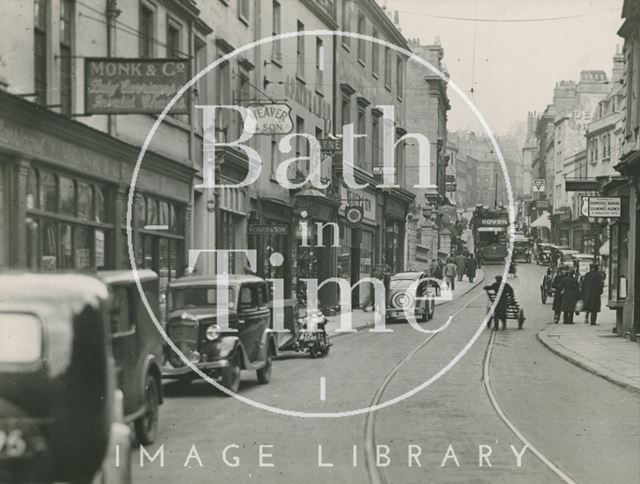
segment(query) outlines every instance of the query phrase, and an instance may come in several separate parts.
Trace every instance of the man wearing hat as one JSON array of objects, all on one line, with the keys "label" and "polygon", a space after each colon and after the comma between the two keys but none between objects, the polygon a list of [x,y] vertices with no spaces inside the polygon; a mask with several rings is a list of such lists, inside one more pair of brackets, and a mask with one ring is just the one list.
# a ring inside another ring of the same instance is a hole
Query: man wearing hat
[{"label": "man wearing hat", "polygon": [[[507,310],[509,303],[515,298],[513,288],[507,283],[505,283],[501,296],[496,305],[493,316],[494,322],[494,328],[497,330],[499,326],[499,322],[502,322],[502,330],[506,329]],[[502,276],[495,276],[495,282],[489,286],[484,286],[484,290],[490,290],[497,293],[503,280]]]},{"label": "man wearing hat", "polygon": [[597,315],[601,308],[601,296],[604,286],[604,281],[596,263],[592,263],[590,266],[590,270],[585,276],[582,283],[580,297],[583,302],[583,309],[585,312],[585,324],[590,322],[591,325],[596,325]]}]

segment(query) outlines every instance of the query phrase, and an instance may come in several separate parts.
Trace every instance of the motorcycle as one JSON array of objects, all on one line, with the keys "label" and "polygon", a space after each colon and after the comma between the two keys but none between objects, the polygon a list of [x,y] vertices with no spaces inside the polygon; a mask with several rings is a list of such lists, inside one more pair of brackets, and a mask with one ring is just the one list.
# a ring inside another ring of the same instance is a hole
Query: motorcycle
[{"label": "motorcycle", "polygon": [[284,351],[307,352],[311,358],[316,358],[324,356],[328,354],[332,344],[329,339],[326,331],[327,317],[319,310],[315,310],[299,309],[299,315],[288,337],[281,340],[279,347],[279,351]]}]

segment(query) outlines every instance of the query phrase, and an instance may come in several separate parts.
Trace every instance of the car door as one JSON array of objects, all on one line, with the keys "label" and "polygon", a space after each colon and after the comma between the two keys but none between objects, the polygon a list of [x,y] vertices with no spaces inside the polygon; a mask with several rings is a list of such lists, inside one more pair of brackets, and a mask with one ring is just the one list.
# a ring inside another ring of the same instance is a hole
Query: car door
[{"label": "car door", "polygon": [[269,313],[267,288],[266,284],[256,283],[248,283],[242,285],[240,288],[238,303],[238,314],[239,318],[238,325],[238,335],[245,349],[248,358],[253,361],[258,357],[263,335],[269,324]]},{"label": "car door", "polygon": [[115,285],[111,287],[112,293],[111,316],[111,337],[116,370],[116,384],[122,391],[124,395],[124,414],[128,415],[138,410],[139,404],[138,398],[140,393],[137,387],[139,382],[136,378],[137,374],[136,329],[135,321],[133,288],[127,285]]}]

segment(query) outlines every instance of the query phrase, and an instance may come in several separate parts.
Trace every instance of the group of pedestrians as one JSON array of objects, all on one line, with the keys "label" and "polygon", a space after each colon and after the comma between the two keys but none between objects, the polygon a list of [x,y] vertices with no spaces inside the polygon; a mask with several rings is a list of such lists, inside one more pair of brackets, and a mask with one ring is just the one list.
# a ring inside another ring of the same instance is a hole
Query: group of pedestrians
[{"label": "group of pedestrians", "polygon": [[439,279],[444,279],[448,289],[455,290],[456,278],[460,283],[465,275],[472,284],[476,276],[476,271],[478,267],[477,261],[473,254],[469,254],[457,253],[459,254],[449,256],[446,260],[440,259],[432,259],[429,268],[430,276]]},{"label": "group of pedestrians", "polygon": [[585,313],[585,322],[596,326],[597,316],[601,309],[601,297],[604,287],[604,277],[597,264],[592,263],[588,272],[580,282],[576,277],[574,270],[567,265],[561,266],[557,271],[552,283],[554,291],[553,307],[554,315],[554,323],[558,324],[562,312],[564,324],[574,324],[574,314]]}]

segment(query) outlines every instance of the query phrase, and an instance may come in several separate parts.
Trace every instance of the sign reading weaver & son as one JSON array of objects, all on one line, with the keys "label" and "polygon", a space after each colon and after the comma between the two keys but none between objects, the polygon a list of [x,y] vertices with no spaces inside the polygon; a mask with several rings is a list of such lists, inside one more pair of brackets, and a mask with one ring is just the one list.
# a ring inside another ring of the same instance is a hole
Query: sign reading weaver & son
[{"label": "sign reading weaver & son", "polygon": [[[85,58],[85,114],[116,114],[161,113],[176,94],[190,79],[189,61],[181,59],[146,59],[100,58]],[[190,108],[188,92],[174,103],[170,111],[173,114],[188,114]]]}]

